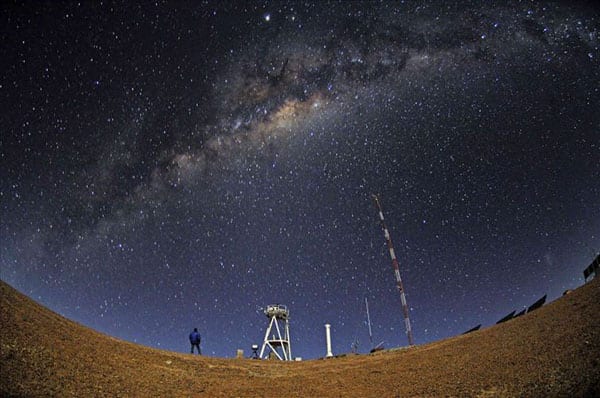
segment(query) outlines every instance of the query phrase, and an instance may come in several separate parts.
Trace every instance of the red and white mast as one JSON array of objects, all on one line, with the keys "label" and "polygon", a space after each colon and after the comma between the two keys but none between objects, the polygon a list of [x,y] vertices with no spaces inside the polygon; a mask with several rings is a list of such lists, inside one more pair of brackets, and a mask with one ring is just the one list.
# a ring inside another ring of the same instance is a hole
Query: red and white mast
[{"label": "red and white mast", "polygon": [[399,264],[395,254],[390,234],[385,224],[383,213],[379,199],[377,195],[373,194],[372,197],[375,203],[378,213],[381,226],[382,227],[391,258],[396,280],[396,284],[400,294],[405,324],[406,332],[410,346],[414,346],[414,343],[411,326],[409,318],[409,313],[405,295],[402,281],[399,270]]}]

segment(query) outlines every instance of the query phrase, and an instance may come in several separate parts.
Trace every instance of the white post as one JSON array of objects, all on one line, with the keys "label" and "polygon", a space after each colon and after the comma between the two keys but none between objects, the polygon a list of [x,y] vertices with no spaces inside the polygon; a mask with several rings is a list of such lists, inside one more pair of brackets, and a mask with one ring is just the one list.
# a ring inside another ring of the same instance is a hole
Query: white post
[{"label": "white post", "polygon": [[333,356],[332,352],[331,343],[331,338],[330,329],[331,325],[329,324],[325,324],[326,334],[326,342],[327,350],[326,357],[331,357]]}]

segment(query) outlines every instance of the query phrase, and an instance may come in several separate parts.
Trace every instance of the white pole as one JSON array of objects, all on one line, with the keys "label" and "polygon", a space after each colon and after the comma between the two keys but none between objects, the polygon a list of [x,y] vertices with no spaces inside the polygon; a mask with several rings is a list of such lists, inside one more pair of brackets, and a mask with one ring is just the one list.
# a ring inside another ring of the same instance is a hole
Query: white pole
[{"label": "white pole", "polygon": [[331,343],[331,338],[330,329],[331,325],[329,324],[325,324],[326,334],[326,340],[327,350],[326,357],[331,357],[333,356],[332,352]]}]

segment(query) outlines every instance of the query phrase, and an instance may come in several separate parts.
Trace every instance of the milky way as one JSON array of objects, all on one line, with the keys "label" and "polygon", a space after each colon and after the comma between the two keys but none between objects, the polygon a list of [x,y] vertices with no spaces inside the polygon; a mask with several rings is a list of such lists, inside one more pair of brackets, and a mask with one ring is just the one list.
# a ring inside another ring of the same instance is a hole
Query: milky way
[{"label": "milky way", "polygon": [[325,354],[323,324],[331,323],[334,353],[348,352],[357,340],[359,353],[370,351],[364,299],[369,298],[374,342],[384,341],[386,347],[407,345],[399,296],[371,193],[379,193],[399,259],[417,345],[458,334],[478,324],[489,326],[512,310],[520,310],[547,293],[550,300],[583,282],[582,272],[600,248],[600,111],[600,11],[587,3],[503,2],[495,4],[430,2],[377,4],[342,2],[221,4],[217,2],[133,5],[128,2],[104,5],[48,4],[3,5],[1,101],[1,279],[63,315],[108,334],[150,346],[186,352],[188,331],[197,326],[204,337],[203,352],[222,357],[261,341],[267,322],[260,308],[278,302],[291,308],[292,355],[311,359]]}]

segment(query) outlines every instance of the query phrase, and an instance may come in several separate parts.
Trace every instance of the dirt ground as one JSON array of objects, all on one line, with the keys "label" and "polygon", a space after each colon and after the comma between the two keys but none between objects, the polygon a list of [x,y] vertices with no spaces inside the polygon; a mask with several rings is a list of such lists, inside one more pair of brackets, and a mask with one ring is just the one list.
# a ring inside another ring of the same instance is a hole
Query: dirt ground
[{"label": "dirt ground", "polygon": [[[163,397],[178,396],[219,397],[327,397],[600,397],[600,277],[573,292],[529,314],[483,330],[429,344],[406,349],[320,360],[289,362],[209,358],[157,350],[114,339],[66,319],[41,306],[0,280],[0,397],[68,396]],[[30,346],[30,341],[40,341],[41,345]]]}]

